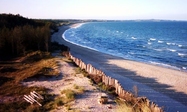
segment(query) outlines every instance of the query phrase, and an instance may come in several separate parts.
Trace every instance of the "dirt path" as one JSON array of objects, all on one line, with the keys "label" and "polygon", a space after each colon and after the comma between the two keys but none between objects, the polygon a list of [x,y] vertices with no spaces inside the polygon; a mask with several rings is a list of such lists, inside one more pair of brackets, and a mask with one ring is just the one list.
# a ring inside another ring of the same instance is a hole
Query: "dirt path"
[{"label": "dirt path", "polygon": [[[59,96],[61,95],[61,91],[65,89],[70,89],[74,87],[74,85],[85,88],[84,89],[84,93],[76,96],[76,100],[71,102],[71,109],[76,110],[83,112],[114,112],[116,107],[116,104],[115,104],[113,99],[109,97],[109,102],[108,104],[104,104],[102,105],[98,103],[98,96],[99,96],[106,93],[102,92],[91,83],[90,79],[87,79],[89,78],[83,76],[83,74],[76,74],[75,69],[75,67],[70,63],[65,62],[64,59],[66,58],[58,57],[57,56],[56,61],[58,64],[58,68],[55,69],[60,69],[61,74],[57,77],[54,77],[50,78],[42,77],[36,80],[32,80],[25,82],[23,82],[24,85],[29,86],[43,86],[46,88],[50,89],[49,93],[52,94]],[[65,112],[67,111],[64,106],[61,106],[54,110],[51,111],[53,112]],[[108,108],[109,105],[113,108],[111,109]]]}]

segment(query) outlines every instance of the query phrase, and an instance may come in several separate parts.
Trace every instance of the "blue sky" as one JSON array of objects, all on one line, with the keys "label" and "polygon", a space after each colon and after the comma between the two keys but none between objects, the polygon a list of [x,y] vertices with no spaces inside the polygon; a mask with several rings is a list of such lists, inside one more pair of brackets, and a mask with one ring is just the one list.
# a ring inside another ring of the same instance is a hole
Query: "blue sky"
[{"label": "blue sky", "polygon": [[0,0],[0,13],[6,13],[19,14],[25,17],[31,18],[44,19],[98,19],[120,20],[143,19],[153,19],[176,20],[187,20],[187,0]]}]

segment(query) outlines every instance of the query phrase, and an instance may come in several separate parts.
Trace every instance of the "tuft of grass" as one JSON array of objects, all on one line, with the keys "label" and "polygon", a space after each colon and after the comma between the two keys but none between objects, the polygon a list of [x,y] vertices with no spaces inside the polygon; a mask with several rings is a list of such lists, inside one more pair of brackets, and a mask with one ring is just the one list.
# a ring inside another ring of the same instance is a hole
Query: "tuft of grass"
[{"label": "tuft of grass", "polygon": [[[28,87],[21,85],[22,81],[32,77],[35,78],[42,76],[54,76],[59,75],[58,71],[54,70],[57,65],[57,64],[54,59],[50,55],[50,53],[37,51],[38,52],[33,52],[28,54],[24,57],[20,57],[18,62],[16,61],[11,61],[11,63],[7,62],[0,63],[0,79],[2,76],[2,80],[0,80],[0,93],[2,97],[9,97],[14,100],[12,101],[7,101],[3,103],[0,104],[0,111],[5,112],[3,111],[11,112],[16,110],[19,111],[47,111],[56,108],[56,105],[61,105],[62,103],[60,100],[54,99],[54,96],[47,93],[47,89],[43,87]],[[23,95],[28,95],[31,91],[35,91],[42,95],[43,96],[45,100],[38,101],[44,106],[41,107],[36,104],[31,105],[23,99]]]},{"label": "tuft of grass", "polygon": [[80,74],[82,71],[80,67],[76,67],[75,69],[75,73],[78,74]]},{"label": "tuft of grass", "polygon": [[55,100],[55,103],[58,105],[56,106],[60,106],[64,104],[63,101],[63,99],[61,98],[59,98]]},{"label": "tuft of grass", "polygon": [[131,106],[127,105],[129,104],[125,102],[118,98],[116,98],[115,101],[117,104],[116,112],[134,112]]},{"label": "tuft of grass", "polygon": [[107,92],[107,93],[111,94],[116,95],[115,90],[115,88],[111,86],[107,85],[105,85],[105,84],[101,82],[97,84],[100,89]]},{"label": "tuft of grass", "polygon": [[117,104],[116,112],[151,112],[151,111],[150,107],[145,104],[146,103],[141,102],[137,102],[132,104],[123,100],[122,100],[118,98],[117,97],[115,101]]},{"label": "tuft of grass", "polygon": [[83,69],[83,71],[80,67],[76,67],[75,69],[75,73],[78,74],[83,74],[84,77],[88,77],[88,73]]},{"label": "tuft of grass", "polygon": [[66,98],[65,101],[68,102],[75,100],[75,96],[76,94],[73,90],[69,89],[66,89],[64,90],[60,93],[65,94]]},{"label": "tuft of grass", "polygon": [[76,94],[83,94],[85,90],[84,91],[84,87],[76,85],[77,84],[72,85],[74,86],[74,89],[76,89]]}]

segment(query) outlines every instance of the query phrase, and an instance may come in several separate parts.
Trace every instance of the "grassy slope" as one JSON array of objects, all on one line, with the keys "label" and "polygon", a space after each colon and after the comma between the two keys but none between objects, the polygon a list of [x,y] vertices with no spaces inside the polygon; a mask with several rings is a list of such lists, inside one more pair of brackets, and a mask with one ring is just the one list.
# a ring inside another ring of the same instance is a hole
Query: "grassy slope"
[{"label": "grassy slope", "polygon": [[[31,105],[24,100],[23,101],[23,96],[24,94],[28,94],[32,91],[34,90],[38,92],[44,96],[49,97],[43,103],[44,105],[49,103],[52,98],[52,97],[46,93],[46,89],[42,87],[26,87],[21,84],[21,81],[25,80],[31,77],[35,77],[43,75],[47,76],[51,76],[58,75],[59,72],[55,70],[54,69],[55,66],[57,66],[53,58],[51,58],[49,53],[46,53],[37,51],[29,54],[26,57],[22,58],[24,57],[20,58],[23,60],[20,62],[13,62],[15,61],[9,62],[1,62],[0,67],[0,99],[4,101],[2,102],[1,100],[0,105],[0,111],[9,111],[18,110],[16,111],[26,110],[31,107],[28,105]],[[34,106],[36,106],[35,109],[36,109],[40,110],[41,109],[36,105]],[[50,107],[48,107],[44,109],[50,109]],[[45,110],[41,110],[42,112],[43,111]],[[34,108],[34,107],[32,107],[32,109]]]}]

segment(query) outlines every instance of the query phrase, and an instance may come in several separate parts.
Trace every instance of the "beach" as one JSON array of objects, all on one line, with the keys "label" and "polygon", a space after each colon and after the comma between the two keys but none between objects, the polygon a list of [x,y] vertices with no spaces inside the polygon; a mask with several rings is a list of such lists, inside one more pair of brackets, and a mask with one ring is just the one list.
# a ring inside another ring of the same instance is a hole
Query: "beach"
[{"label": "beach", "polygon": [[133,86],[137,86],[138,88],[138,95],[141,96],[145,96],[152,101],[153,101],[160,106],[164,106],[165,110],[168,111],[176,111],[180,110],[182,111],[187,110],[187,107],[184,105],[187,105],[187,72],[184,72],[176,70],[166,68],[159,66],[152,65],[144,63],[137,62],[129,60],[126,60],[122,58],[106,54],[73,44],[66,41],[62,38],[63,32],[69,28],[74,27],[75,27],[80,24],[74,24],[72,25],[59,27],[59,31],[52,36],[52,41],[55,41],[61,44],[63,44],[69,47],[72,55],[80,59],[87,64],[91,64],[96,68],[103,71],[105,74],[110,76],[116,79],[121,83],[125,90],[132,92],[133,92]]}]

